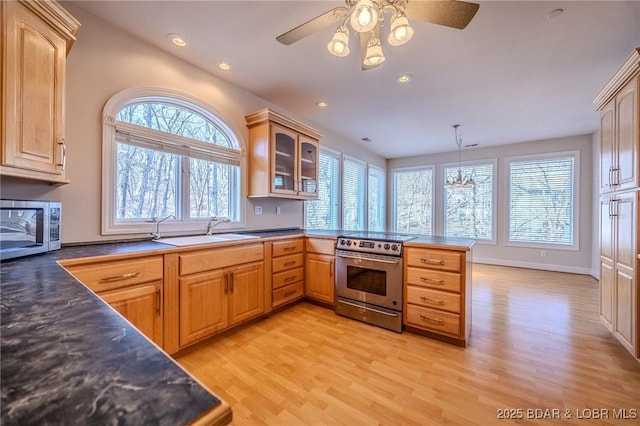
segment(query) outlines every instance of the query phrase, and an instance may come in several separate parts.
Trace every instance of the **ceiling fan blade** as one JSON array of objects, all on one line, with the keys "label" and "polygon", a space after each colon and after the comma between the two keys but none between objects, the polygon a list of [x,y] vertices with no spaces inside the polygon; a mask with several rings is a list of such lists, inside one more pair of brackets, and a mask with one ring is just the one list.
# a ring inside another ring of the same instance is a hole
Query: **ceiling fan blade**
[{"label": "ceiling fan blade", "polygon": [[304,23],[276,37],[276,40],[285,45],[289,45],[311,34],[324,28],[329,25],[334,23],[347,16],[348,9],[344,7],[337,7]]},{"label": "ceiling fan blade", "polygon": [[453,0],[445,1],[413,1],[409,0],[406,5],[405,10],[407,16],[410,20],[415,19],[458,29],[464,29],[474,17],[479,8],[479,4]]},{"label": "ceiling fan blade", "polygon": [[380,63],[373,65],[366,65],[364,62],[366,54],[367,46],[370,39],[374,36],[379,38],[379,24],[372,31],[365,33],[359,33],[360,41],[361,63],[361,67],[362,71],[369,70],[375,68],[381,64]]}]

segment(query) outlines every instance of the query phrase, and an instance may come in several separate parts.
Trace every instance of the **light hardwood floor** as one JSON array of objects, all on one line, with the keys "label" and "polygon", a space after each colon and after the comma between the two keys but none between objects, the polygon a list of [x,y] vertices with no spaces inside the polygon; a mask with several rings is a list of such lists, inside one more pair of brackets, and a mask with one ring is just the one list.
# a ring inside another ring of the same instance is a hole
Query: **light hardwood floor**
[{"label": "light hardwood floor", "polygon": [[[508,414],[520,417],[519,424],[640,424],[640,366],[610,334],[600,322],[597,315],[598,281],[586,276],[475,264],[473,268],[473,303],[471,339],[465,349],[409,333],[399,334],[335,315],[332,311],[307,303],[302,303],[262,321],[228,334],[179,358],[180,364],[232,406],[235,425],[420,425],[441,424],[480,425],[511,424],[514,420],[499,419],[500,410],[513,409]],[[621,409],[626,409],[627,420],[614,419]],[[543,414],[558,415],[558,419],[537,420]]]}]

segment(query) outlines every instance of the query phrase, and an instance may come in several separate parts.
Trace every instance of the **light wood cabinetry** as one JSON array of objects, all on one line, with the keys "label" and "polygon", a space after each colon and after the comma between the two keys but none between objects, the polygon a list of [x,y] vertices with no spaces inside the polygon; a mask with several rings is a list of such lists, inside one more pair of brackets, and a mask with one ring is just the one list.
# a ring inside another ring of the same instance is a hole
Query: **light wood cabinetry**
[{"label": "light wood cabinetry", "polygon": [[408,331],[418,332],[464,346],[469,336],[471,325],[471,259],[467,252],[432,248],[410,247],[405,247],[404,296],[404,323]]},{"label": "light wood cabinetry", "polygon": [[640,327],[638,279],[638,242],[639,238],[638,207],[640,167],[639,163],[640,147],[640,48],[635,50],[594,101],[601,116],[600,190],[602,194],[600,203],[600,319],[629,352],[640,359],[640,343],[638,333]]},{"label": "light wood cabinetry", "polygon": [[306,247],[305,282],[305,297],[309,299],[328,304],[335,305],[335,247],[336,239],[307,238],[305,243]]},{"label": "light wood cabinetry", "polygon": [[88,263],[80,263],[76,261],[62,262],[63,266],[81,282],[95,292],[144,334],[161,347],[163,346],[163,256],[151,256],[137,259],[103,261]]},{"label": "light wood cabinetry", "polygon": [[272,309],[300,299],[304,296],[304,242],[303,238],[295,238],[276,241],[271,242],[271,266],[272,280],[271,285],[272,293],[271,297],[272,301]]},{"label": "light wood cabinetry", "polygon": [[288,118],[268,109],[265,109],[245,117],[249,131],[249,197],[275,197],[299,199],[317,199],[319,145],[320,133],[313,129],[303,124]]},{"label": "light wood cabinetry", "polygon": [[2,104],[0,122],[0,132],[2,136],[0,174],[47,181],[57,183],[68,183],[65,177],[66,145],[64,128],[65,114],[66,56],[74,40],[80,24],[55,1],[3,1],[0,6],[2,15],[2,52],[0,56],[2,63]]},{"label": "light wood cabinetry", "polygon": [[263,243],[224,248],[206,249],[182,253],[171,256],[176,265],[173,279],[168,280],[168,284],[178,287],[172,291],[177,295],[170,308],[172,319],[179,324],[168,337],[168,352],[172,353],[213,335],[220,331],[260,315],[264,313],[264,268],[263,264],[264,254]]}]

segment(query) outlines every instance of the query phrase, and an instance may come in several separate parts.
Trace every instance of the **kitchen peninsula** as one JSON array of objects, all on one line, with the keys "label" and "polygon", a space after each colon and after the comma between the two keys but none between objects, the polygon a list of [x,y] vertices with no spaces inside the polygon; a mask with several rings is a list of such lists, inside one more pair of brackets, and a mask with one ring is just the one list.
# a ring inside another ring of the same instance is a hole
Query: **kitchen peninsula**
[{"label": "kitchen peninsula", "polygon": [[[67,247],[47,254],[5,262],[1,264],[2,316],[2,372],[2,419],[9,423],[23,424],[62,423],[66,424],[107,423],[132,424],[228,424],[231,420],[231,408],[178,366],[175,362],[107,304],[74,278],[56,262],[83,258],[116,259],[154,255],[172,255],[184,250],[202,250],[194,247],[176,247],[149,241],[141,241]],[[306,233],[301,230],[287,230],[277,234],[256,232],[266,247],[269,241],[310,237],[326,239],[334,244],[337,233],[333,231]],[[470,251],[473,243],[466,240],[447,240],[434,237],[419,237],[411,244],[420,247],[449,248],[463,252]],[[256,239],[222,244],[229,247],[238,244],[256,244]],[[265,301],[272,296],[265,291]]]}]

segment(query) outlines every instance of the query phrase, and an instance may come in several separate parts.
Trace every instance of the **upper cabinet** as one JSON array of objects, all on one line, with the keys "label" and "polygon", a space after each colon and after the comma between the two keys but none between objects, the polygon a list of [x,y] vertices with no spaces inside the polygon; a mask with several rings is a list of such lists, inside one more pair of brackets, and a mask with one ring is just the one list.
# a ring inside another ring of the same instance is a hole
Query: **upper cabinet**
[{"label": "upper cabinet", "polygon": [[0,122],[2,141],[0,145],[0,174],[34,179],[58,183],[67,183],[65,176],[66,146],[64,127],[65,122],[66,58],[80,24],[55,1],[32,0],[23,2],[3,1],[1,5],[2,39],[0,60],[2,72],[2,103]]},{"label": "upper cabinet", "polygon": [[299,199],[317,199],[318,193],[318,174],[319,140],[322,135],[312,128],[267,109],[264,109],[245,117],[249,131],[249,197],[275,197]]},{"label": "upper cabinet", "polygon": [[600,193],[605,193],[635,188],[640,186],[639,176],[640,126],[639,116],[640,112],[639,100],[640,80],[640,48],[637,48],[629,57],[623,66],[609,82],[594,101],[601,115]]}]

